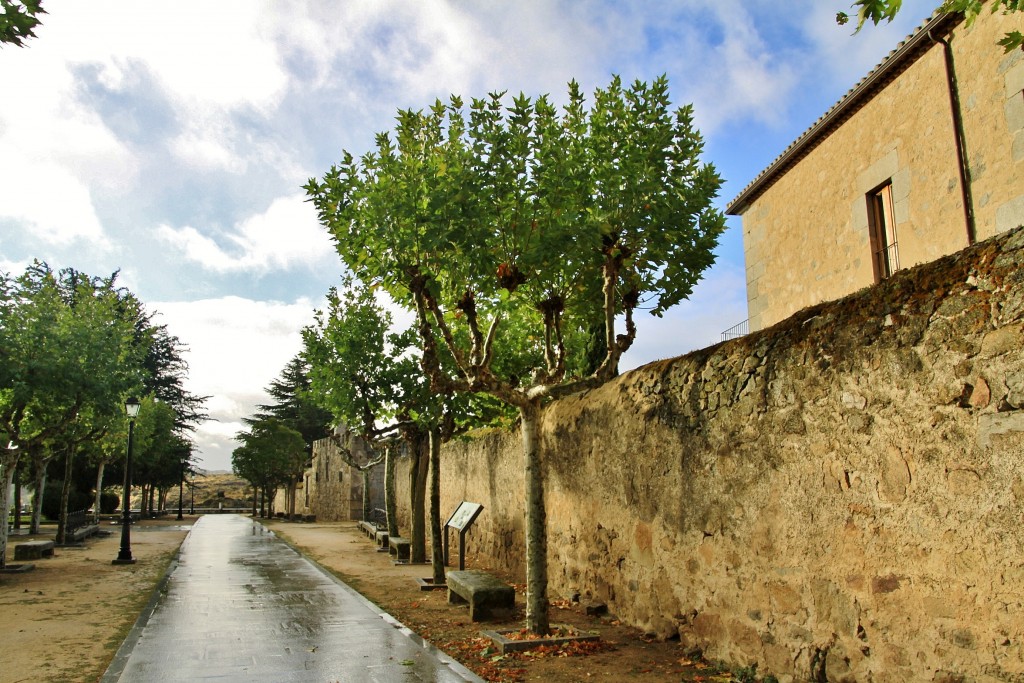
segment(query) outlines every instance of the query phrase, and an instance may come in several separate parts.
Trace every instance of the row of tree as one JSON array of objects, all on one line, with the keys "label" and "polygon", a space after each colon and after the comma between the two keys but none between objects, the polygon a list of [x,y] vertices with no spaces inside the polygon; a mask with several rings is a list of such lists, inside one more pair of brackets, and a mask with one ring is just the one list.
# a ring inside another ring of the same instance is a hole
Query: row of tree
[{"label": "row of tree", "polygon": [[[328,294],[329,305],[303,333],[304,350],[296,361],[309,375],[299,394],[314,402],[347,428],[335,436],[343,454],[351,456],[344,436],[357,436],[383,450],[386,469],[399,439],[411,456],[412,560],[424,560],[426,480],[430,471],[430,529],[435,581],[443,581],[439,498],[439,444],[470,427],[519,420],[524,454],[527,563],[527,628],[541,635],[548,631],[544,457],[538,431],[544,409],[561,397],[595,388],[616,376],[619,361],[637,335],[634,314],[645,308],[657,316],[687,297],[710,264],[725,219],[712,205],[722,183],[713,167],[700,161],[703,144],[688,107],[670,107],[667,79],[625,86],[616,77],[607,88],[597,90],[589,106],[576,83],[570,84],[566,105],[559,109],[547,97],[507,99],[501,92],[465,104],[458,96],[422,111],[399,111],[395,130],[377,135],[375,149],[358,156],[348,154],[321,179],[311,179],[306,188],[350,275]],[[242,460],[284,439],[278,423],[255,420],[236,454]],[[860,22],[890,18],[900,4],[860,0]],[[414,321],[408,329],[395,329],[389,306],[411,311]],[[298,457],[281,474],[291,487],[302,476]],[[389,502],[389,532],[397,533]],[[959,3],[972,12],[979,3]]]},{"label": "row of tree", "polygon": [[[470,427],[518,420],[523,438],[527,556],[527,626],[537,634],[548,631],[544,456],[538,433],[543,410],[557,398],[596,387],[617,375],[619,359],[636,337],[635,313],[645,308],[657,316],[689,295],[704,270],[709,266],[725,219],[712,205],[721,183],[713,167],[701,162],[702,139],[692,124],[691,108],[670,106],[667,79],[625,86],[617,77],[588,103],[575,83],[570,84],[566,105],[558,108],[546,97],[509,99],[499,92],[466,104],[456,96],[425,111],[400,111],[395,131],[378,135],[375,149],[357,158],[346,152],[343,162],[305,187],[351,276],[328,294],[329,306],[304,333],[304,356],[309,364],[311,398],[364,439],[381,444],[398,435],[412,456],[413,556],[422,537],[426,474],[430,471],[430,530],[436,580],[443,580],[438,472],[440,444]],[[388,306],[411,312],[411,327],[394,330]]]},{"label": "row of tree", "polygon": [[[62,541],[72,488],[90,490],[95,480],[94,512],[98,514],[105,470],[113,462],[119,469],[128,439],[124,402],[129,395],[144,396],[136,431],[137,458],[133,479],[149,493],[175,484],[193,454],[188,431],[206,417],[203,411],[204,398],[191,394],[182,386],[188,369],[182,357],[183,346],[129,290],[117,284],[117,272],[108,277],[93,277],[69,267],[58,271],[37,260],[19,276],[0,274],[0,443],[0,476],[4,525],[0,525],[0,564],[6,549],[12,485],[17,474],[29,468],[34,482],[33,531],[38,531],[47,470],[56,459],[63,458],[63,490],[57,541]],[[82,467],[76,467],[76,456],[85,456],[97,475],[85,483]]]}]

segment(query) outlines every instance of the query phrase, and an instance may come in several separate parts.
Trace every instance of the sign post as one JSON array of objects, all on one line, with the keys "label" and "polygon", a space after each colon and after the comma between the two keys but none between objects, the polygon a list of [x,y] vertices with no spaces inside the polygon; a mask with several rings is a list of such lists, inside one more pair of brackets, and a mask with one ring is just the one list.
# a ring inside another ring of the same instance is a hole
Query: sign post
[{"label": "sign post", "polygon": [[475,520],[483,510],[483,505],[471,502],[463,501],[451,516],[445,525],[444,542],[444,562],[447,567],[449,563],[449,539],[448,528],[457,529],[459,536],[459,570],[465,570],[465,535]]}]

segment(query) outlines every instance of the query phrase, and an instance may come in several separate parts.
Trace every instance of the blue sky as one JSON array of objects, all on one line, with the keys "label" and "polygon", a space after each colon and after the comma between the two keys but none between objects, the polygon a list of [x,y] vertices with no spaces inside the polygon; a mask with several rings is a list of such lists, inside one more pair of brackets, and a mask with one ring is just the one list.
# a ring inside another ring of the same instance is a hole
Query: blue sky
[{"label": "blue sky", "polygon": [[[25,49],[0,48],[0,269],[18,274],[33,257],[101,276],[120,268],[122,280],[189,348],[190,390],[212,397],[207,407],[214,418],[194,435],[202,467],[227,470],[241,419],[267,398],[262,390],[300,348],[299,333],[341,273],[340,262],[300,188],[309,177],[321,175],[348,150],[358,155],[371,147],[374,133],[390,128],[397,108],[421,108],[454,92],[467,97],[504,90],[561,99],[571,78],[590,91],[618,74],[628,81],[668,74],[675,103],[692,102],[706,141],[705,156],[725,178],[722,207],[932,12],[936,1],[904,0],[904,11],[892,25],[868,28],[856,37],[833,21],[844,0],[796,0],[786,3],[751,0],[664,0],[660,2],[525,0],[516,3],[427,0],[152,2],[47,0],[43,25]],[[625,369],[718,342],[721,331],[747,318],[740,220],[731,217],[715,263],[692,298],[661,319],[643,317],[637,342],[622,363]]]}]

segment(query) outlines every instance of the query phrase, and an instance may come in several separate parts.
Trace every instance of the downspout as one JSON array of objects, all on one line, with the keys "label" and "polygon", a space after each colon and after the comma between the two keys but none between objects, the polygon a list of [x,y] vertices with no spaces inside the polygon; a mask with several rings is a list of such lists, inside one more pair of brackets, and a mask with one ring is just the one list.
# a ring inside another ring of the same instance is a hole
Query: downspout
[{"label": "downspout", "polygon": [[954,135],[958,160],[958,165],[967,235],[968,246],[975,245],[977,238],[969,165],[966,154],[965,134],[961,106],[957,84],[953,51],[950,42],[940,37],[936,38],[930,29],[927,34],[933,42],[942,44],[950,103],[954,129]]}]

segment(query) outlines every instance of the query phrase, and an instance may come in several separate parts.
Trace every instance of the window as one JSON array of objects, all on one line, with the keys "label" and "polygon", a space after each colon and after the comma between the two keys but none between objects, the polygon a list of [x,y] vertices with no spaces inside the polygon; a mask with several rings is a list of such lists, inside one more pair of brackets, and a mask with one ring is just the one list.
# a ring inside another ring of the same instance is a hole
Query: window
[{"label": "window", "polygon": [[879,282],[891,276],[899,267],[898,245],[892,198],[892,185],[889,181],[867,194],[869,219],[870,241],[875,282]]}]

